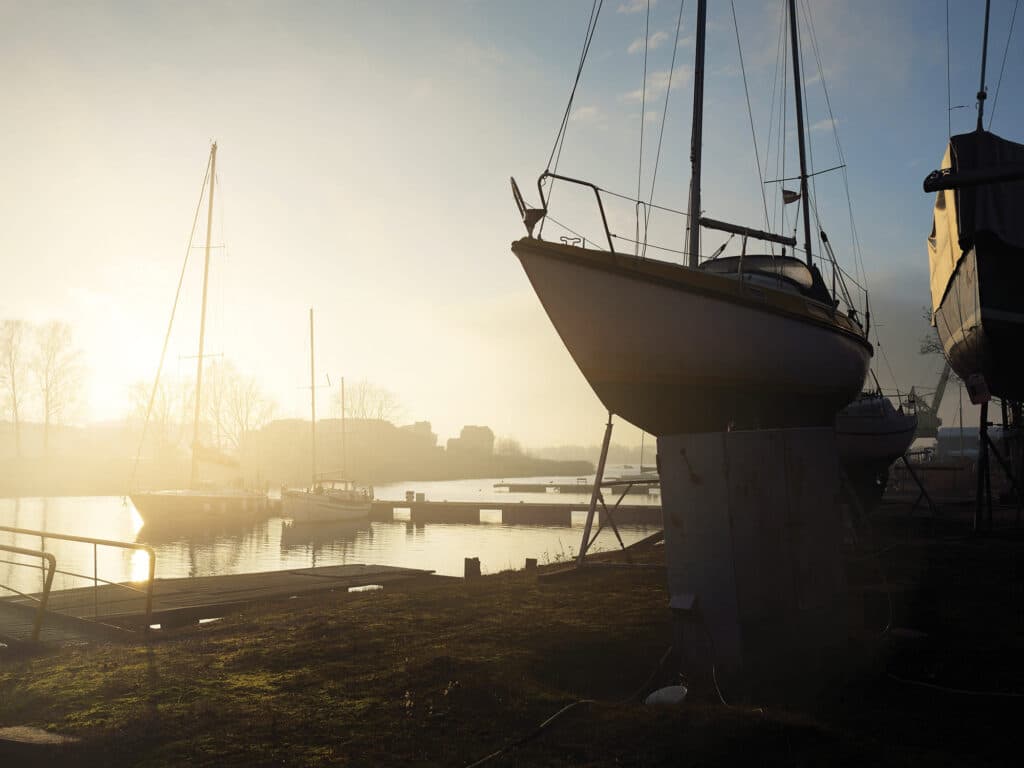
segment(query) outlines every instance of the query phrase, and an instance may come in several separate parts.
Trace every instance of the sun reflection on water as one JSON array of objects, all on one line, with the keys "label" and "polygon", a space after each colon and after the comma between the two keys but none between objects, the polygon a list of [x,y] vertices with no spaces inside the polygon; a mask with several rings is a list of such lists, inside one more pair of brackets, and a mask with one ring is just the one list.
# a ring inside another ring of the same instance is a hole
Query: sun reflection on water
[{"label": "sun reflection on water", "polygon": [[134,583],[147,581],[149,577],[150,554],[144,550],[134,550],[131,555],[129,567],[130,575],[130,581]]}]

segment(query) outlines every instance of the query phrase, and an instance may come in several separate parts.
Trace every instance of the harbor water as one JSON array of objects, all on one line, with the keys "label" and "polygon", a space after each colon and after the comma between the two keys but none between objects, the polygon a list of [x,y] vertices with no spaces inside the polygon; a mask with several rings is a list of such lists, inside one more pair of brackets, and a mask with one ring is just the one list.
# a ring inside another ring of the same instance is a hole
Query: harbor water
[{"label": "harbor water", "polygon": [[[390,565],[432,570],[441,575],[462,576],[465,557],[479,557],[483,573],[522,568],[526,558],[536,558],[541,564],[571,559],[580,548],[585,512],[573,512],[572,525],[506,525],[486,511],[487,501],[562,502],[584,510],[589,498],[588,478],[580,478],[580,493],[510,493],[494,487],[501,479],[442,481],[411,481],[378,486],[374,494],[381,499],[404,499],[407,492],[423,493],[428,501],[479,501],[484,509],[479,524],[410,523],[396,509],[396,520],[311,524],[295,524],[285,518],[271,517],[252,524],[149,533],[129,499],[118,496],[0,498],[0,525],[149,545],[156,551],[156,576],[166,578],[259,572],[356,563]],[[91,586],[93,577],[112,582],[144,581],[149,567],[146,552],[57,540],[0,531],[0,544],[50,552],[58,559],[53,589]],[[25,592],[39,592],[41,580],[38,560],[0,551],[0,596],[11,594],[10,588]],[[655,525],[620,525],[623,541],[627,545],[657,530]],[[619,547],[613,533],[609,529],[599,536],[592,551]],[[516,482],[575,484],[578,478],[518,478]],[[628,504],[659,504],[659,497],[630,494]]]}]

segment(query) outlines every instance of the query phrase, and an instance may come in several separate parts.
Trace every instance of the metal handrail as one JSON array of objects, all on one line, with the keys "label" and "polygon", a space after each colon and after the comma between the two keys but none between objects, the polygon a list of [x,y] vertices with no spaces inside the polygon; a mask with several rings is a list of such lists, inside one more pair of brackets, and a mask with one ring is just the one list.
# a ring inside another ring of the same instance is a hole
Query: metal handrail
[{"label": "metal handrail", "polygon": [[615,253],[612,235],[609,228],[603,204],[600,193],[601,189],[592,183],[547,171],[544,171],[538,179],[537,185],[542,205],[542,209],[547,210],[548,206],[548,202],[544,195],[543,185],[543,181],[548,178],[564,181],[591,188],[594,192],[597,201],[608,243],[610,252]]},{"label": "metal handrail", "polygon": [[[548,179],[559,180],[589,188],[593,191],[597,202],[610,252],[615,254],[614,239],[640,244],[641,241],[614,234],[610,230],[602,199],[601,192],[631,200],[638,205],[648,206],[648,203],[604,190],[593,183],[545,170],[538,178],[537,186],[541,201],[541,208],[535,211],[541,219],[547,216],[549,201],[544,192],[544,182]],[[797,243],[795,238],[719,221],[701,216],[698,222],[700,226],[791,247],[796,251]],[[864,294],[866,303],[867,289],[840,266],[828,246],[827,257],[819,255],[818,260],[832,264],[832,295],[835,300],[837,280],[843,284],[844,299],[848,296],[847,282],[852,283]],[[513,193],[525,223],[527,210],[517,186],[513,180]],[[858,322],[855,317],[860,312],[855,308],[853,300],[847,302],[851,318]],[[644,246],[672,253],[684,253],[673,249],[656,246],[643,242]],[[865,308],[865,336],[869,329],[869,312]],[[669,211],[685,216],[687,214],[667,208],[651,205],[651,207]],[[532,223],[527,223],[528,230],[532,237]]]},{"label": "metal handrail", "polygon": [[[0,525],[0,531],[24,535],[89,544],[93,545],[94,574],[92,578],[97,589],[99,585],[97,558],[97,546],[105,546],[146,552],[148,556],[148,584],[145,592],[146,600],[145,605],[146,627],[151,623],[152,613],[153,587],[155,579],[156,554],[154,549],[149,545],[58,533]],[[68,574],[88,579],[90,577],[77,574]],[[121,586],[138,591],[136,588],[121,584]]]},{"label": "metal handrail", "polygon": [[[40,558],[49,564],[49,570],[44,569],[44,582],[41,597],[37,598],[30,595],[24,595],[16,590],[10,590],[28,599],[39,603],[33,626],[32,638],[33,642],[38,641],[41,629],[43,616],[45,612],[56,568],[56,558],[50,553],[39,550],[33,550],[0,544],[0,550],[11,553]],[[35,567],[25,563],[25,567]]]}]

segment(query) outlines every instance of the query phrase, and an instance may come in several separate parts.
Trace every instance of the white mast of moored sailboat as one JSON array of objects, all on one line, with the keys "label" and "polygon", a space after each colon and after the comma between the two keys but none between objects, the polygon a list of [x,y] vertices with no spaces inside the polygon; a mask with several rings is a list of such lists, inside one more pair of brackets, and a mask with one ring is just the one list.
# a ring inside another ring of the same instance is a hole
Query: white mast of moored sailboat
[{"label": "white mast of moored sailboat", "polygon": [[217,142],[212,143],[210,153],[210,169],[207,226],[205,245],[205,258],[198,349],[196,383],[190,483],[190,488],[195,488],[198,478],[198,453],[201,406],[201,395],[204,354],[204,338],[207,300],[213,213],[214,207],[214,195],[216,172],[216,162]]},{"label": "white mast of moored sailboat", "polygon": [[315,378],[314,333],[313,307],[309,309],[310,335],[310,379],[311,383],[310,387],[311,391],[311,440],[312,470],[312,479],[311,490],[315,489],[316,485],[316,468],[317,464],[316,447],[316,402],[315,393],[316,389]]}]

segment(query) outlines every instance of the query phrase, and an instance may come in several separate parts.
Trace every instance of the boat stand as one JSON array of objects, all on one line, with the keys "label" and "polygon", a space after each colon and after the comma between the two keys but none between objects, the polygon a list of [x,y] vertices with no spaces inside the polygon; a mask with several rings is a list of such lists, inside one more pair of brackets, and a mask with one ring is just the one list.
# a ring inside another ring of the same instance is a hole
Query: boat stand
[{"label": "boat stand", "polygon": [[[989,531],[993,530],[993,520],[990,453],[994,455],[1011,484],[1014,493],[1016,504],[1015,525],[1020,526],[1022,507],[1024,500],[1017,478],[1010,461],[1004,457],[989,434],[988,427],[993,425],[988,420],[988,402],[981,402],[981,412],[979,422],[979,450],[977,466],[977,477],[976,500],[973,522],[974,532]],[[1020,404],[1014,403],[1012,409],[1015,419],[1015,426],[1019,429]],[[1008,426],[1008,417],[1007,406],[1003,402],[1002,410],[1004,433]],[[984,515],[982,515],[982,506],[984,502]]]},{"label": "boat stand", "polygon": [[[604,472],[613,426],[612,413],[609,411],[600,455],[597,468],[579,553],[577,557],[577,567],[582,566],[587,552],[605,525],[605,519],[609,522],[623,551],[629,556],[613,517],[605,503],[601,489],[604,482]],[[598,530],[590,537],[594,518],[598,502],[602,509]],[[621,498],[613,505],[617,508]]]},{"label": "boat stand", "polygon": [[938,509],[923,483],[905,454],[898,459],[903,462],[904,466],[919,489],[919,494],[911,506],[910,511],[911,515],[918,506],[922,499],[926,500],[929,508],[932,514],[933,520],[938,514]]},{"label": "boat stand", "polygon": [[793,690],[806,685],[808,691],[830,679],[829,664],[843,657],[848,641],[848,594],[842,549],[841,478],[833,428],[821,427],[658,436],[658,452],[665,531],[665,555],[676,648],[685,676],[698,687],[703,676],[740,692]]},{"label": "boat stand", "polygon": [[[609,412],[603,441],[580,547],[577,557],[577,567],[582,566],[587,553],[604,528],[606,520],[613,531],[628,562],[633,562],[624,543],[614,518],[614,513],[634,485],[649,485],[658,482],[653,480],[609,481],[603,479],[613,426],[613,414]],[[602,488],[613,486],[625,485],[613,505],[609,508],[605,501]],[[591,535],[598,503],[602,509],[597,530]],[[643,468],[641,462],[641,473]]]}]

